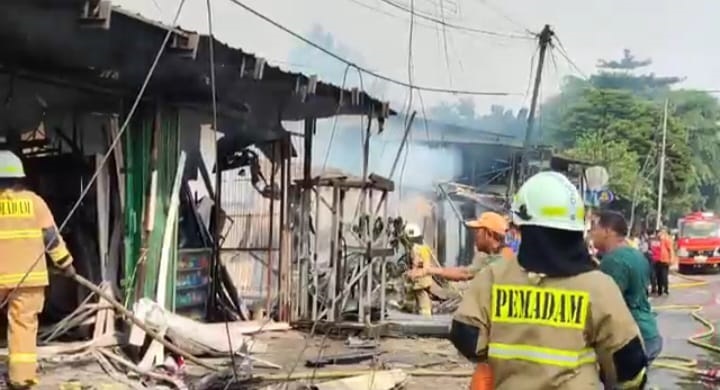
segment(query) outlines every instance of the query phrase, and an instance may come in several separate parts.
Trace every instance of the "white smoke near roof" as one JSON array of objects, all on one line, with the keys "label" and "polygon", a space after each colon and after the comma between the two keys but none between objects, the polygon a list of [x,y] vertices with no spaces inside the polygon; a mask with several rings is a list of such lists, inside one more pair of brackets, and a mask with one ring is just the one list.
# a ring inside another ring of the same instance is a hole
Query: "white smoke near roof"
[{"label": "white smoke near roof", "polygon": [[[460,174],[461,160],[459,152],[451,147],[435,148],[409,139],[399,159],[392,178],[396,184],[396,192],[419,193],[434,193],[436,183],[451,180]],[[356,176],[362,176],[363,158],[362,134],[365,127],[360,125],[360,117],[339,119],[333,135],[333,119],[322,120],[318,121],[317,132],[314,138],[313,153],[313,165],[317,170],[335,168]],[[403,129],[393,121],[387,123],[382,134],[377,134],[377,126],[373,126],[373,132],[371,136],[368,171],[388,178],[400,146]],[[296,132],[302,132],[302,124],[295,122],[282,124],[289,130]]]}]

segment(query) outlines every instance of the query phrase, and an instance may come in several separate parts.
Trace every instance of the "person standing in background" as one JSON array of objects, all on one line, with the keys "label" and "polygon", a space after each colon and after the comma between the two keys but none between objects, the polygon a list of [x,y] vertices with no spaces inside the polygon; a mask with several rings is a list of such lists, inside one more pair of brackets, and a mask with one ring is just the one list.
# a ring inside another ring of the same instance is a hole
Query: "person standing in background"
[{"label": "person standing in background", "polygon": [[506,245],[512,250],[513,254],[517,255],[519,249],[520,243],[521,238],[519,228],[510,220],[508,223],[508,230],[506,236]]},{"label": "person standing in background", "polygon": [[640,236],[639,250],[645,257],[649,265],[650,294],[657,294],[657,280],[655,275],[654,266],[651,253],[650,242],[651,239],[647,232],[643,231]]},{"label": "person standing in background", "polygon": [[637,236],[634,236],[632,235],[627,238],[627,244],[631,247],[635,249],[639,249],[640,244],[639,239]]},{"label": "person standing in background", "polygon": [[659,261],[655,263],[658,288],[658,295],[663,295],[661,294],[669,295],[669,272],[670,264],[674,257],[673,241],[666,228],[664,226],[660,231],[658,237],[660,248],[660,252]]},{"label": "person standing in background", "polygon": [[659,276],[661,272],[660,270],[661,266],[659,265],[661,260],[661,246],[662,246],[658,230],[657,232],[656,230],[649,239],[649,251],[648,255],[651,263],[652,268],[651,287],[651,295],[659,295],[663,292],[659,288]]}]

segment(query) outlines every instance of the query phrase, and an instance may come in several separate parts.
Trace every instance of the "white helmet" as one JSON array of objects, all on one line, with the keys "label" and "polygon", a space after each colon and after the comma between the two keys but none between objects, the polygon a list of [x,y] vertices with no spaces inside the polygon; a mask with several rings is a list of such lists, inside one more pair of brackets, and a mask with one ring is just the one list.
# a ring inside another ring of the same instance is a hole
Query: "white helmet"
[{"label": "white helmet", "polygon": [[405,229],[404,231],[406,236],[411,239],[422,237],[422,232],[419,226],[415,224],[411,223],[409,223],[405,225]]},{"label": "white helmet", "polygon": [[20,158],[12,152],[7,150],[0,150],[0,178],[24,178],[25,174],[22,162]]},{"label": "white helmet", "polygon": [[562,174],[551,171],[537,173],[531,177],[523,184],[514,197],[512,204],[513,220],[517,226],[532,225],[570,231],[584,232],[586,227],[584,202],[577,188]]}]

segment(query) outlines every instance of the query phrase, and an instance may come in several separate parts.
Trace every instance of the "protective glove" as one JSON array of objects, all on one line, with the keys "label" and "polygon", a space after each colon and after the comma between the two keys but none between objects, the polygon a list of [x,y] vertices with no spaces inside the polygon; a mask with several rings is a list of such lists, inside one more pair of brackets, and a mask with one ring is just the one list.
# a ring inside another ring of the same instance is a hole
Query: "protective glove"
[{"label": "protective glove", "polygon": [[73,265],[71,263],[70,265],[62,269],[61,268],[62,275],[63,275],[69,278],[73,278],[76,274],[76,271]]}]

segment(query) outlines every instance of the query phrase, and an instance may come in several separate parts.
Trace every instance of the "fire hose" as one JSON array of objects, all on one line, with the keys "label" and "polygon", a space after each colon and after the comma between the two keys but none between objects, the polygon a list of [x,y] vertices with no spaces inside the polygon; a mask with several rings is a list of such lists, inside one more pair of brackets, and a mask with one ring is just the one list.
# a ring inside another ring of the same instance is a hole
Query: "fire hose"
[{"label": "fire hose", "polygon": [[[706,330],[691,336],[687,338],[687,343],[709,351],[720,353],[720,346],[714,345],[706,340],[714,334],[716,329],[714,324],[708,319],[701,314],[703,309],[703,305],[684,305],[671,304],[667,305],[652,306],[655,311],[688,311],[692,318],[704,326]],[[716,368],[708,369],[699,369],[697,360],[683,356],[669,355],[661,355],[653,362],[652,366],[697,375],[707,380],[716,381],[720,380],[720,369]],[[687,277],[677,273],[673,272],[675,276],[686,281],[681,283],[675,283],[670,286],[673,288],[687,288],[707,286],[710,282],[700,279]]]}]

